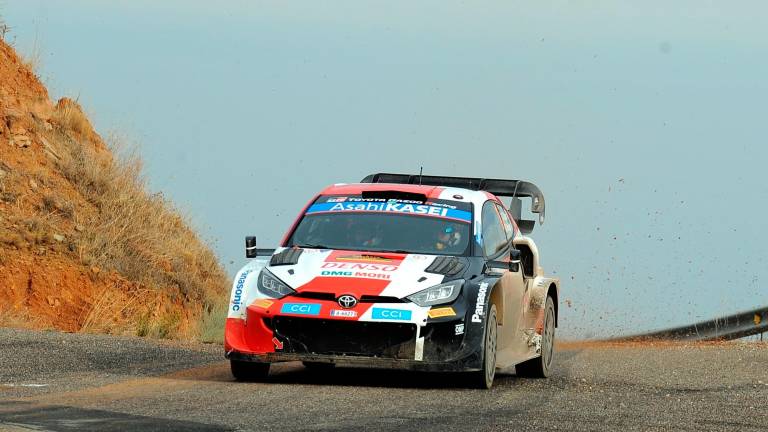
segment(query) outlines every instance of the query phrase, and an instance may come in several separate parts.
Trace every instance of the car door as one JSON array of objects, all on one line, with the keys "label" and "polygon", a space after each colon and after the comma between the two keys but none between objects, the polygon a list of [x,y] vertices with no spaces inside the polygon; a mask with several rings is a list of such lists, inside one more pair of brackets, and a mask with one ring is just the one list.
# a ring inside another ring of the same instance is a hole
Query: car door
[{"label": "car door", "polygon": [[487,261],[493,262],[506,263],[506,266],[493,266],[490,271],[500,275],[496,288],[500,293],[501,306],[497,304],[497,310],[500,320],[497,360],[498,367],[505,367],[514,365],[517,359],[524,355],[525,346],[521,337],[517,337],[519,332],[520,312],[520,306],[525,291],[525,287],[521,272],[510,272],[509,268],[511,239],[507,234],[499,212],[498,204],[489,200],[483,205],[482,214],[482,226],[483,252]]},{"label": "car door", "polygon": [[[523,335],[528,327],[530,327],[529,322],[532,316],[535,321],[536,317],[532,315],[530,308],[530,300],[531,290],[533,282],[533,278],[526,276],[521,263],[518,273],[523,282],[523,292],[518,304],[512,307],[517,307],[517,312],[518,320],[515,326],[519,335]],[[513,241],[515,234],[515,229],[510,216],[506,209],[501,206],[497,206],[507,235],[511,242],[510,247],[514,247]],[[515,353],[520,358],[516,361],[521,361],[527,359],[530,355],[530,346],[526,343],[519,345],[519,352]]]}]

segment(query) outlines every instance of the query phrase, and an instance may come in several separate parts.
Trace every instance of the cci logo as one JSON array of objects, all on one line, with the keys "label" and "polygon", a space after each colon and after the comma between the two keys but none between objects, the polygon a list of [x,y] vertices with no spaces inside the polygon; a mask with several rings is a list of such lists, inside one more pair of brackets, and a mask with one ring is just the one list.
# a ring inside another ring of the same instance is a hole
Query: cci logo
[{"label": "cci logo", "polygon": [[411,320],[412,312],[408,310],[395,309],[381,308],[372,308],[372,318],[375,319],[402,320]]},{"label": "cci logo", "polygon": [[321,306],[320,304],[310,303],[284,303],[281,308],[281,313],[303,315],[320,315]]}]

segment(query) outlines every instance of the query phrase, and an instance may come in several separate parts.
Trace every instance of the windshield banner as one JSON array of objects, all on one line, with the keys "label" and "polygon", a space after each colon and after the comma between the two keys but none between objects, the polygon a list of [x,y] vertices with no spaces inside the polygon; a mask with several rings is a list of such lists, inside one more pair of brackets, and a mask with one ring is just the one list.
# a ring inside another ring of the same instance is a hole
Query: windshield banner
[{"label": "windshield banner", "polygon": [[315,203],[307,210],[306,214],[328,213],[341,212],[369,212],[419,215],[450,219],[467,223],[471,223],[471,212],[437,205],[423,204],[418,204],[396,200],[391,200],[376,202],[369,201],[365,202],[352,201],[340,202],[333,202],[329,202],[319,203]]}]

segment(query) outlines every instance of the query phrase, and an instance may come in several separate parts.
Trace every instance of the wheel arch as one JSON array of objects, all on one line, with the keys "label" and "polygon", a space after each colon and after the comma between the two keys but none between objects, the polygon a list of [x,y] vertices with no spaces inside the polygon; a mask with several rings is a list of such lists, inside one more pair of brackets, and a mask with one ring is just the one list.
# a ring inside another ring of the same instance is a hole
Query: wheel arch
[{"label": "wheel arch", "polygon": [[499,280],[494,284],[488,299],[488,303],[487,307],[490,311],[490,305],[495,304],[497,308],[496,315],[497,313],[497,321],[499,325],[504,325],[504,298],[501,287],[499,285]]},{"label": "wheel arch", "polygon": [[547,296],[553,298],[554,307],[555,311],[555,327],[558,327],[559,315],[559,301],[558,303],[559,290],[555,282],[550,284],[547,292]]}]

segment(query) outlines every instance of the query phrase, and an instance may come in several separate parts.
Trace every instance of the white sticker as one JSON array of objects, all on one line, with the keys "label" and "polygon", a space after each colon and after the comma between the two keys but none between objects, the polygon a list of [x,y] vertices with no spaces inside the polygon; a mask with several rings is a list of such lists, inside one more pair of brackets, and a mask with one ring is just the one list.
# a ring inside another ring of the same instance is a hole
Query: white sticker
[{"label": "white sticker", "polygon": [[479,287],[475,309],[475,313],[473,314],[471,319],[473,323],[482,323],[482,316],[484,315],[485,301],[486,303],[485,296],[488,286],[488,282],[482,282]]},{"label": "white sticker", "polygon": [[331,310],[330,315],[334,317],[346,317],[353,318],[357,316],[357,312],[352,310]]},{"label": "white sticker", "polygon": [[464,334],[464,330],[465,326],[462,322],[461,324],[456,324],[455,327],[455,335],[460,335]]}]

